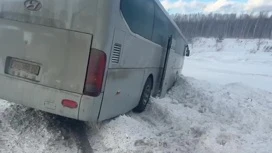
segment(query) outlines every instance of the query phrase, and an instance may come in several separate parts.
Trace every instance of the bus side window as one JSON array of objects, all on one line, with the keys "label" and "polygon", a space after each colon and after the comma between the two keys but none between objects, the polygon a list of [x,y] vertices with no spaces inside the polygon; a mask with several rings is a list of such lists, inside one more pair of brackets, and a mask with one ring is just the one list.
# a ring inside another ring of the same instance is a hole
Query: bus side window
[{"label": "bus side window", "polygon": [[121,11],[131,31],[147,39],[151,40],[153,28],[154,14],[154,4],[153,0],[121,0]]},{"label": "bus side window", "polygon": [[153,42],[158,44],[165,48],[166,48],[168,39],[169,35],[170,36],[169,32],[169,28],[168,23],[169,21],[167,17],[163,12],[157,5],[155,8],[155,13],[154,26],[152,40]]}]

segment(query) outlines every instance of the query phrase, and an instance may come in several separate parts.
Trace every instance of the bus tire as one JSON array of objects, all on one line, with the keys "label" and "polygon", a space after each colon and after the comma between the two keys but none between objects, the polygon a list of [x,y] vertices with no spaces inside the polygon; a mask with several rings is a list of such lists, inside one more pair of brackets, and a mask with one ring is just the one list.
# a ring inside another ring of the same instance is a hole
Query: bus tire
[{"label": "bus tire", "polygon": [[153,82],[151,77],[149,77],[146,82],[143,89],[140,100],[138,106],[136,106],[133,110],[134,112],[139,113],[143,112],[145,109],[150,99],[153,86]]}]

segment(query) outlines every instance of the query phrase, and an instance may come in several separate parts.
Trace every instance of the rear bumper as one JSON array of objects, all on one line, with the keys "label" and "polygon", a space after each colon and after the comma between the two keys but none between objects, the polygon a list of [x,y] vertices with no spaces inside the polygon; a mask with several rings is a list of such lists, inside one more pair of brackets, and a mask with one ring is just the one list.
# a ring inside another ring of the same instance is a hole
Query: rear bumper
[{"label": "rear bumper", "polygon": [[[101,102],[102,96],[96,98],[85,96],[78,94],[60,90],[47,87],[39,85],[29,82],[8,76],[4,75],[0,75],[0,98],[26,106],[54,114],[55,114],[70,118],[85,121],[96,121],[98,116]],[[61,103],[63,99],[67,99],[72,100],[78,103],[78,108],[74,109],[64,107]]]}]

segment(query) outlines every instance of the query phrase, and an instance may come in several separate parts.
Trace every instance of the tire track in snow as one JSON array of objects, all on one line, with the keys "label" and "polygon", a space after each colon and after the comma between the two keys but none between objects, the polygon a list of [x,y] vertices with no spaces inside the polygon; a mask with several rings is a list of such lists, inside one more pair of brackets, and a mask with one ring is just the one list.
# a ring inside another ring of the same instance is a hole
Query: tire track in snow
[{"label": "tire track in snow", "polygon": [[74,137],[75,136],[77,144],[79,150],[78,153],[93,153],[93,150],[89,142],[86,128],[86,124],[82,122],[78,122],[76,125],[72,125],[71,127],[73,132]]},{"label": "tire track in snow", "polygon": [[56,123],[52,123],[58,126],[54,127],[55,128],[61,130],[65,130],[69,132],[63,132],[63,137],[70,137],[74,138],[78,149],[78,153],[93,153],[93,150],[89,142],[87,134],[88,131],[87,126],[84,122],[59,116],[55,116],[55,119],[52,121]]},{"label": "tire track in snow", "polygon": [[[4,109],[0,109],[0,127],[1,127],[0,134],[1,134],[0,139],[1,152],[37,152],[48,153],[59,152],[76,153],[74,152],[83,153],[94,153],[87,137],[88,127],[84,122],[66,118],[59,116],[46,113],[22,106],[9,103],[6,102],[7,107]],[[5,136],[3,140],[7,143],[1,142],[1,136]]]}]

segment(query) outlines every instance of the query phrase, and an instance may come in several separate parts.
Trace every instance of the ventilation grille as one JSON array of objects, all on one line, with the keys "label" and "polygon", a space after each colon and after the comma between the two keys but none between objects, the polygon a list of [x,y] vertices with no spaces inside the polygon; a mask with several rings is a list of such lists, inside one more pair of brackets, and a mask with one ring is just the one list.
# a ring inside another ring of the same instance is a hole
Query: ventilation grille
[{"label": "ventilation grille", "polygon": [[121,51],[122,45],[118,43],[115,43],[113,48],[112,59],[112,63],[119,63]]}]

